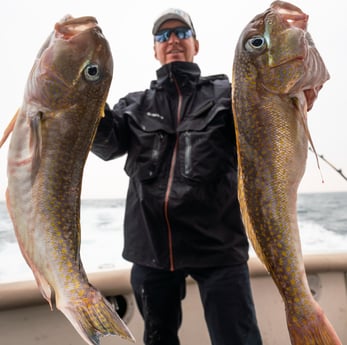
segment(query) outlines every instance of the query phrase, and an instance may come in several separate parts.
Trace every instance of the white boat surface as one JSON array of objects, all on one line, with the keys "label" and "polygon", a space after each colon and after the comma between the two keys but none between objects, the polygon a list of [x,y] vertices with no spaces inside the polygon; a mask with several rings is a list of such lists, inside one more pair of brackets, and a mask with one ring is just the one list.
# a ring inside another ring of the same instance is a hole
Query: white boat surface
[{"label": "white boat surface", "polygon": [[[12,345],[48,345],[85,345],[85,343],[62,313],[55,309],[51,311],[49,306],[40,293],[34,280],[5,283],[0,284],[0,324],[1,344]],[[312,293],[325,312],[335,329],[343,344],[347,344],[347,253],[337,254],[304,255],[305,267]],[[259,326],[261,331],[264,345],[290,345],[289,337],[286,324],[284,306],[280,295],[270,276],[257,258],[253,257],[249,261],[251,276],[251,282]],[[103,271],[88,274],[90,282],[112,301],[116,300],[118,305],[118,312],[128,325],[136,339],[136,344],[142,345],[143,322],[135,304],[129,281],[130,269]],[[209,338],[205,323],[197,285],[192,279],[188,278],[187,283],[187,295],[183,302],[183,321],[180,333],[181,345],[195,344],[204,345],[210,344]],[[102,338],[101,345],[119,345],[132,343],[115,336]]]}]

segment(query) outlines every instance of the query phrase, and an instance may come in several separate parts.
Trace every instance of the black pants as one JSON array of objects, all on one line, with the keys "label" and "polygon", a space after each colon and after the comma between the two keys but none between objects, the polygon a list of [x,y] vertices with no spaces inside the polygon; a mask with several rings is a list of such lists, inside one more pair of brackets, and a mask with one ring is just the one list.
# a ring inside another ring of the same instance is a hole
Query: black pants
[{"label": "black pants", "polygon": [[198,284],[206,321],[212,345],[262,345],[260,333],[257,324],[251,291],[247,264],[232,266],[212,268],[177,270],[173,272],[155,269],[134,264],[131,273],[131,281],[137,304],[145,323],[144,340],[145,345],[179,345],[178,331],[182,321],[181,302],[185,295],[185,279],[189,274]]}]

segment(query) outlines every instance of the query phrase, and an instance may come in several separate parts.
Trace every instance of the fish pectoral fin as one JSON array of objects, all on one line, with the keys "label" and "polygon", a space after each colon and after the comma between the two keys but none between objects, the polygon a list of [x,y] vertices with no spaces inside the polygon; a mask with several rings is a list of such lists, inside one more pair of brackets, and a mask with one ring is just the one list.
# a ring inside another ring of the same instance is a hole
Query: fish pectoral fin
[{"label": "fish pectoral fin", "polygon": [[308,106],[312,106],[313,102],[316,97],[316,94],[312,91],[311,97],[312,97],[311,101],[312,101],[311,105],[308,104],[308,94],[306,93],[300,95],[295,98],[296,106],[298,107],[301,121],[305,131],[306,137],[311,146],[312,150],[315,155],[318,168],[321,176],[322,182],[324,184],[324,180],[320,166],[319,161],[318,155],[315,148],[310,132],[308,126],[307,120],[307,116]]},{"label": "fish pectoral fin", "polygon": [[109,302],[104,298],[100,292],[89,284],[82,295],[79,290],[77,297],[76,294],[69,299],[66,299],[67,296],[60,296],[58,292],[56,295],[56,306],[68,319],[83,339],[90,345],[95,345],[99,344],[99,338],[103,336],[112,335],[117,335],[127,340],[134,342],[136,341],[126,325],[122,320]]},{"label": "fish pectoral fin", "polygon": [[19,108],[17,111],[6,128],[0,141],[0,149],[2,146],[6,141],[9,136],[13,130],[20,110]]},{"label": "fish pectoral fin", "polygon": [[38,169],[40,165],[42,148],[42,136],[41,132],[42,120],[44,114],[40,111],[38,111],[33,114],[28,116],[29,117],[31,133],[30,138],[30,147],[32,154],[33,159],[32,160],[32,178],[34,179],[37,173]]}]

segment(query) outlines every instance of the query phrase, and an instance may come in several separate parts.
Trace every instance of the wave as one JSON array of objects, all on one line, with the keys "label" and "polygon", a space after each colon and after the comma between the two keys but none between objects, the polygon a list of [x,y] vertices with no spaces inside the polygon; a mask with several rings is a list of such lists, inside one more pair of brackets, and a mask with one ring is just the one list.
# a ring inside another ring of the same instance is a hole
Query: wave
[{"label": "wave", "polygon": [[[92,272],[104,270],[128,268],[132,264],[122,259],[123,239],[124,200],[82,200],[81,215],[81,259],[87,272]],[[347,210],[347,193],[331,193],[331,195],[314,194],[301,196],[298,205],[298,216],[303,254],[336,253],[347,252],[347,224],[346,220]],[[8,216],[4,203],[0,203],[0,282],[4,282],[33,279],[33,275],[22,256],[13,231],[12,224]],[[250,255],[255,256],[254,251],[250,245]]]}]

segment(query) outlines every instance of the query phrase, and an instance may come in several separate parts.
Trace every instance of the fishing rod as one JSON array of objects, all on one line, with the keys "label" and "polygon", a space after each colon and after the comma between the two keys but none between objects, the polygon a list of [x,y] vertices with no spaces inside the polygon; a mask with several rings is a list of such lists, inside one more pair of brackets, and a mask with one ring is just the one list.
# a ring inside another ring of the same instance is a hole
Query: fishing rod
[{"label": "fishing rod", "polygon": [[[342,169],[339,169],[335,166],[322,155],[318,154],[316,155],[326,163],[339,174],[340,174],[343,179],[347,181],[347,176],[344,175],[342,171]],[[311,152],[315,152],[314,151],[310,146],[309,149]]]}]

